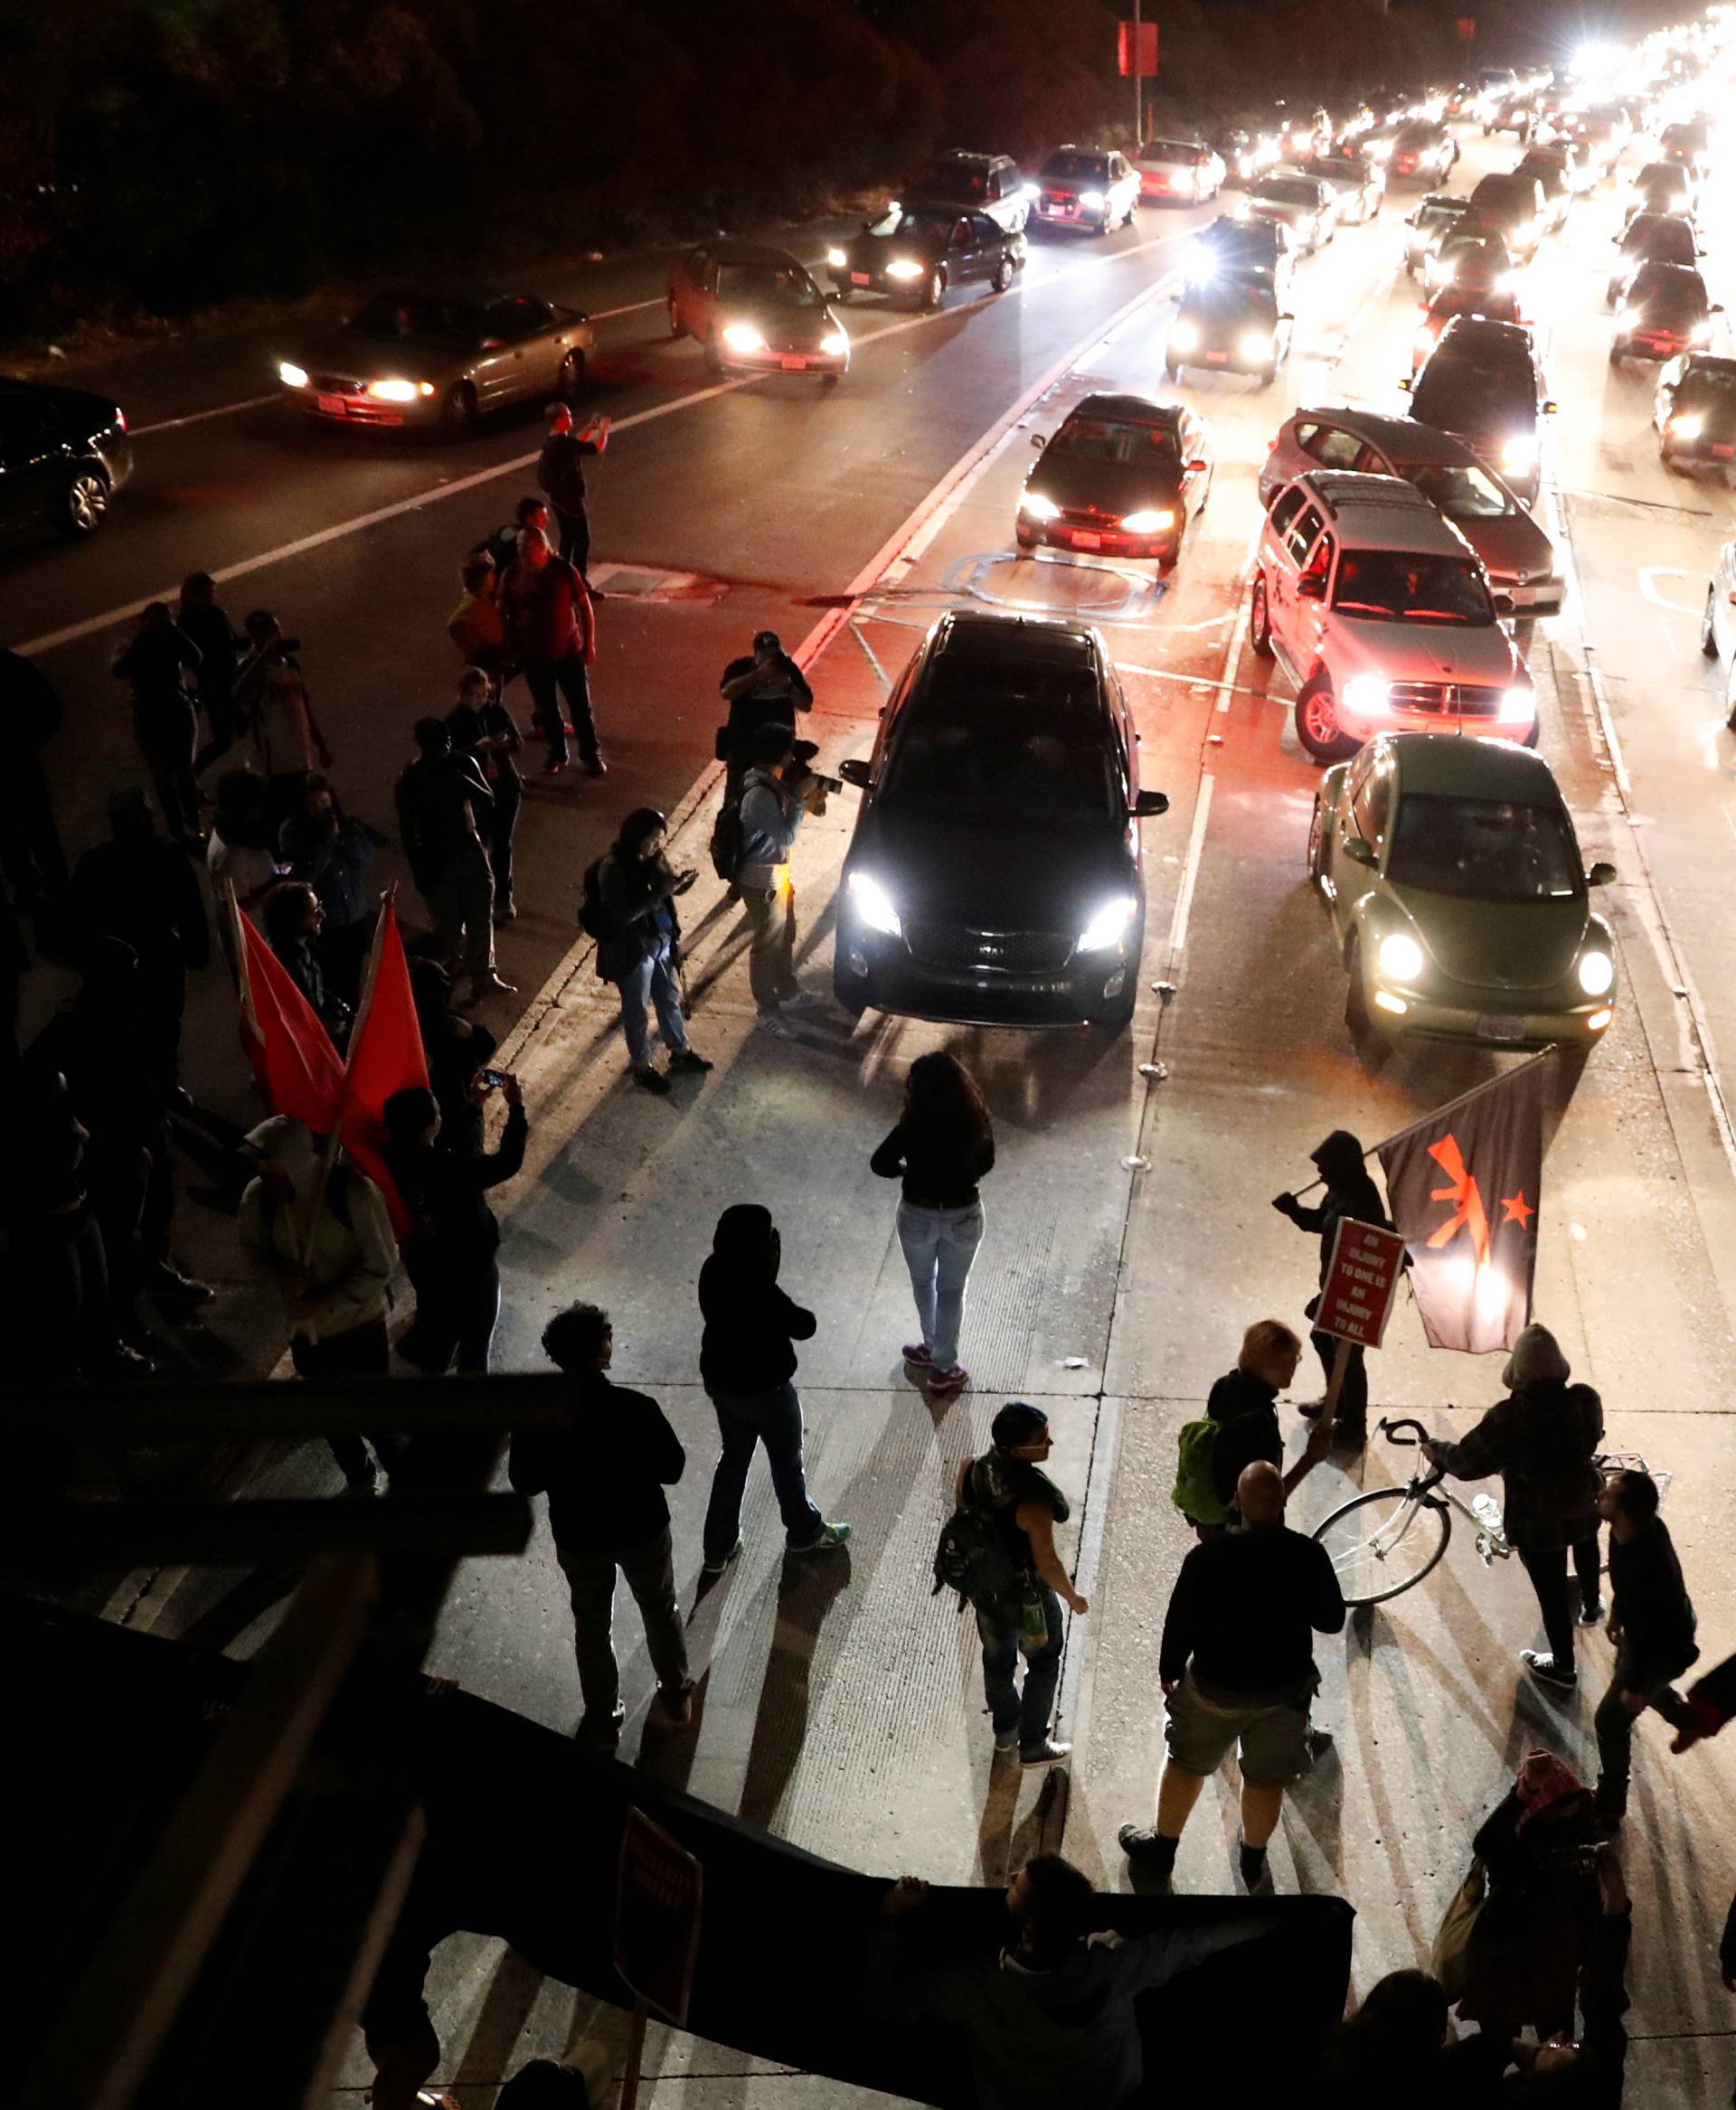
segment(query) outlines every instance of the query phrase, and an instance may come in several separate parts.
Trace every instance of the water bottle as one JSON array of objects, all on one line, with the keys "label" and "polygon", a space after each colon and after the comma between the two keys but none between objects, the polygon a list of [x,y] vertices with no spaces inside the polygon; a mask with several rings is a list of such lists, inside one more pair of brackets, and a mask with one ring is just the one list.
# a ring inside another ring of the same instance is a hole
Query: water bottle
[{"label": "water bottle", "polygon": [[1027,1582],[1024,1588],[1022,1601],[1022,1625],[1024,1635],[1027,1645],[1040,1645],[1048,1639],[1048,1624],[1046,1607],[1040,1593],[1033,1583]]},{"label": "water bottle", "polygon": [[1502,1527],[1502,1515],[1500,1508],[1494,1497],[1486,1492],[1478,1492],[1471,1496],[1470,1507],[1480,1522],[1492,1532],[1499,1532]]}]

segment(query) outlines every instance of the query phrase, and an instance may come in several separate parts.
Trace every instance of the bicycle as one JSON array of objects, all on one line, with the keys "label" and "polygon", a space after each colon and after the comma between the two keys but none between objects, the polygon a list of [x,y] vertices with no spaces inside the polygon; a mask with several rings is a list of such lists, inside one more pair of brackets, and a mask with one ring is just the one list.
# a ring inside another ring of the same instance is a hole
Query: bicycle
[{"label": "bicycle", "polygon": [[[1513,1555],[1497,1501],[1482,1490],[1467,1500],[1444,1483],[1441,1468],[1418,1466],[1407,1484],[1364,1491],[1339,1506],[1315,1529],[1312,1537],[1326,1547],[1346,1605],[1354,1607],[1386,1602],[1421,1582],[1441,1562],[1450,1540],[1455,1510],[1474,1528],[1477,1554],[1486,1568]],[[1419,1446],[1429,1432],[1414,1418],[1382,1419],[1377,1431],[1394,1445]],[[1620,1470],[1652,1471],[1640,1454],[1598,1454],[1593,1461],[1605,1476]],[[1656,1473],[1661,1496],[1671,1475]]]}]

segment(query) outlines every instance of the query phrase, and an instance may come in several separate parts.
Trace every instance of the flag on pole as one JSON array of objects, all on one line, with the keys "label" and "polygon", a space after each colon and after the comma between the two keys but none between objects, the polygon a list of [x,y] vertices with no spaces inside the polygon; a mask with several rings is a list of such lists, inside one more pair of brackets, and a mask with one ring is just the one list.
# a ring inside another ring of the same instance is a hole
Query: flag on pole
[{"label": "flag on pole", "polygon": [[234,957],[237,966],[242,1046],[265,1102],[272,1113],[301,1119],[315,1134],[326,1133],[342,1089],[344,1067],[324,1024],[250,919],[241,912],[231,891],[228,905],[235,925]]},{"label": "flag on pole", "polygon": [[352,1031],[339,1109],[338,1129],[344,1144],[358,1165],[381,1186],[400,1239],[410,1229],[408,1213],[382,1160],[386,1136],[382,1108],[398,1090],[429,1085],[429,1074],[409,976],[407,961],[391,896],[382,904],[361,1001]]},{"label": "flag on pole", "polygon": [[1392,1218],[1411,1257],[1410,1282],[1430,1345],[1479,1354],[1513,1347],[1531,1316],[1546,1101],[1547,1050],[1375,1145],[1386,1177]]}]

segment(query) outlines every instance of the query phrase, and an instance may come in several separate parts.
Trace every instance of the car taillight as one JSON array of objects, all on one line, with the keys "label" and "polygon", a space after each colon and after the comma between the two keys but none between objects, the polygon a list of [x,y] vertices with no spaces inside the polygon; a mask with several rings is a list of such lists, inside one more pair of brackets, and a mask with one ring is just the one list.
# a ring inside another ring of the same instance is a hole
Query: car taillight
[{"label": "car taillight", "polygon": [[116,424],[119,431],[125,433],[127,429],[127,423],[125,412],[118,408],[116,411]]}]

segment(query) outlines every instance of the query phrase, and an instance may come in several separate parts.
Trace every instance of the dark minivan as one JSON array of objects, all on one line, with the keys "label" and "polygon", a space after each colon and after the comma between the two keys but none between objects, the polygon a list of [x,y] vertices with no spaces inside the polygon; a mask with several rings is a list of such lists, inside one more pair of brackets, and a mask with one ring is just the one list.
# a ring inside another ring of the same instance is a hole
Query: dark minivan
[{"label": "dark minivan", "polygon": [[1541,452],[1543,421],[1556,407],[1546,400],[1529,331],[1515,325],[1459,316],[1451,321],[1410,387],[1410,415],[1419,421],[1459,437],[1486,466],[1495,472],[1527,506],[1535,503],[1541,487]]},{"label": "dark minivan", "polygon": [[841,877],[833,985],[839,1003],[854,1015],[868,1009],[951,1022],[1023,1027],[1091,1023],[1118,1031],[1132,1020],[1146,918],[1138,821],[1167,810],[1165,796],[1138,790],[1137,740],[1128,708],[1102,636],[1089,624],[955,610],[932,626],[885,704],[872,758],[844,761],[839,773],[865,795]]}]

